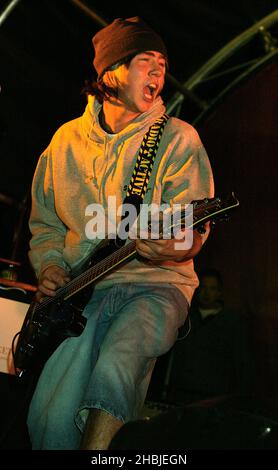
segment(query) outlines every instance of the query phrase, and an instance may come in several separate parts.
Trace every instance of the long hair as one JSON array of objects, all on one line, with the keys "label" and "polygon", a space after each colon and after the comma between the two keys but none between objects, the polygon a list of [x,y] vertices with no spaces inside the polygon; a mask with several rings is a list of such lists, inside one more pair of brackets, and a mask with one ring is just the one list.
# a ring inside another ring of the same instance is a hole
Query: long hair
[{"label": "long hair", "polygon": [[104,100],[109,100],[111,96],[112,97],[117,97],[118,93],[118,90],[111,87],[109,87],[103,82],[103,78],[99,79],[101,80],[86,80],[83,88],[81,92],[82,94],[95,96],[97,98],[98,102],[102,104]]},{"label": "long hair", "polygon": [[125,64],[127,68],[128,68],[131,61],[135,54],[127,57],[122,60],[111,66],[103,72],[102,76],[97,79],[86,80],[83,88],[81,93],[87,95],[85,96],[91,95],[96,97],[99,103],[103,103],[104,100],[108,100],[112,97],[117,98],[118,96],[118,88],[114,88],[110,87],[104,83],[103,79],[105,72],[109,71],[113,71],[121,65]]}]

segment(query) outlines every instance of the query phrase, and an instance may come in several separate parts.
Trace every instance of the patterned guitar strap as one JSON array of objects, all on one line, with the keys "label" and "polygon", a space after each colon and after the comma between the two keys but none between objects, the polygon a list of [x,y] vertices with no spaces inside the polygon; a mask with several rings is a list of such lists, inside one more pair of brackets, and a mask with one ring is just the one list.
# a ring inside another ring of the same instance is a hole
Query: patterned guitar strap
[{"label": "patterned guitar strap", "polygon": [[[143,139],[139,151],[138,156],[128,188],[123,204],[131,204],[136,208],[137,216],[139,215],[144,197],[146,193],[152,170],[155,158],[164,129],[169,117],[166,113],[164,115],[157,119],[150,127]],[[125,240],[121,240],[117,239],[117,244],[120,245],[124,244]],[[128,232],[131,224],[128,224],[123,231]],[[126,216],[123,213],[122,219]]]}]

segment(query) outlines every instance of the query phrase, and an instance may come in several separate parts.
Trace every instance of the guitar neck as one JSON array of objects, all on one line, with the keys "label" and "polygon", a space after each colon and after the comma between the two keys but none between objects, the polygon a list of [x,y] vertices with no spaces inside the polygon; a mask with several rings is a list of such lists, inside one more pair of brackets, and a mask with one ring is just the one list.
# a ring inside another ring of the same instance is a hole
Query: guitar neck
[{"label": "guitar neck", "polygon": [[[134,257],[136,253],[136,240],[133,240],[119,248],[117,248],[115,244],[111,253],[77,276],[64,286],[56,291],[55,297],[44,297],[40,305],[43,307],[53,301],[66,300],[74,295],[93,282],[105,275],[116,267]],[[193,223],[185,225],[189,228],[194,229],[208,221],[217,218],[226,216],[228,212],[239,206],[239,202],[233,193],[225,199],[215,198],[193,201],[194,212]],[[181,221],[186,220],[187,213],[186,209],[182,218],[181,216]]]},{"label": "guitar neck", "polygon": [[78,292],[88,285],[95,281],[113,269],[118,266],[123,262],[128,260],[136,254],[136,240],[132,240],[131,242],[118,249],[107,257],[93,266],[83,273],[75,278],[72,282],[72,286],[67,285],[68,291],[64,299],[66,300],[70,297]]},{"label": "guitar neck", "polygon": [[133,257],[136,253],[136,240],[132,240],[131,242],[117,249],[111,254],[104,259],[100,261],[73,279],[65,286],[57,290],[56,293],[55,298],[45,297],[41,303],[41,306],[44,307],[48,304],[54,300],[56,301],[60,299],[66,300],[76,294],[84,288],[101,277],[106,274],[113,269],[118,266],[123,262]]}]

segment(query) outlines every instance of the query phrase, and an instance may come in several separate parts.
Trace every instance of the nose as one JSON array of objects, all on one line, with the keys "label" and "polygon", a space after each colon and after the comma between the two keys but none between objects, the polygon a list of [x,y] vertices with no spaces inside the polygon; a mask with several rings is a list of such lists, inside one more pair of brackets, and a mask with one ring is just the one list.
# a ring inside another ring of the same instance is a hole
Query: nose
[{"label": "nose", "polygon": [[161,66],[154,60],[155,61],[152,61],[150,72],[151,75],[154,75],[158,77],[162,76],[163,71],[162,70]]}]

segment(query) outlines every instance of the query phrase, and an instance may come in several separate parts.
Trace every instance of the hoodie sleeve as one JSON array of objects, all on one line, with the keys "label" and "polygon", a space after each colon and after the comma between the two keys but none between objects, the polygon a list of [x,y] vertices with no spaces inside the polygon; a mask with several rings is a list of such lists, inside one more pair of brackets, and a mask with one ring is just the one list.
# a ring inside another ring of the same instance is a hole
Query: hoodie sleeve
[{"label": "hoodie sleeve", "polygon": [[53,192],[52,175],[50,152],[49,147],[40,158],[34,176],[32,186],[32,206],[29,224],[32,235],[29,254],[30,260],[37,275],[43,270],[50,265],[57,265],[68,271],[69,267],[63,259],[63,251],[67,229],[56,213],[54,196]]},{"label": "hoodie sleeve", "polygon": [[[195,200],[207,198],[212,198],[214,195],[214,184],[213,175],[209,159],[205,149],[196,130],[190,125],[173,117],[172,127],[175,129],[173,137],[173,145],[166,172],[164,174],[162,182],[162,200],[172,206],[174,204],[187,204]],[[207,225],[207,229],[205,234],[202,238],[203,244],[209,233],[209,226]]]},{"label": "hoodie sleeve", "polygon": [[173,139],[174,143],[165,174],[164,174],[162,183],[163,189],[162,197],[164,201],[170,204],[186,204],[197,199],[210,198],[214,196],[214,184],[211,166],[205,149],[196,130],[191,126],[173,117],[174,124],[178,122],[179,126],[178,131]]}]

